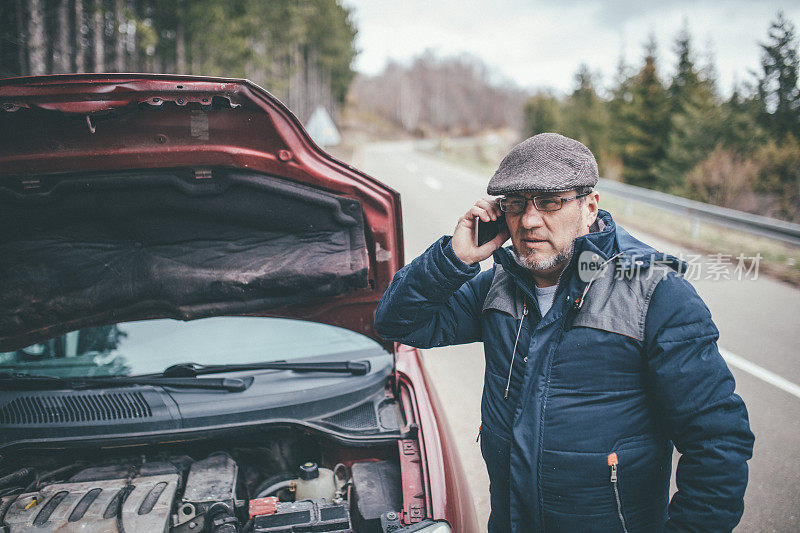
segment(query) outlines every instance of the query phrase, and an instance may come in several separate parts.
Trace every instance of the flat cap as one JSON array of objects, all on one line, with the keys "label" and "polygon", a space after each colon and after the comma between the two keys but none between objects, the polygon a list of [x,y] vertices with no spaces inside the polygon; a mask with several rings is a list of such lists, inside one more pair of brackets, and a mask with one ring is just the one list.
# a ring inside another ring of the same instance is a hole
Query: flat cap
[{"label": "flat cap", "polygon": [[488,184],[487,191],[489,195],[500,195],[523,190],[548,191],[565,191],[587,186],[594,187],[598,180],[598,169],[595,157],[585,145],[573,139],[554,133],[541,133],[529,138],[516,146],[506,155]]}]

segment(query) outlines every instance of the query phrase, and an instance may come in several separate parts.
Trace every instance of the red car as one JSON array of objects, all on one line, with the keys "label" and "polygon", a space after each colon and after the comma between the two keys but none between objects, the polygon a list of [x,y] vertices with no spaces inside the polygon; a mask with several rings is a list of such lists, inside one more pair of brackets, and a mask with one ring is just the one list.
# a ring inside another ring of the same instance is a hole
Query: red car
[{"label": "red car", "polygon": [[297,119],[273,96],[246,80],[160,75],[92,74],[0,79],[0,516],[7,531],[206,531],[477,532],[473,503],[447,426],[416,349],[386,342],[372,328],[375,306],[403,261],[400,195],[376,180],[329,156],[312,142]]}]

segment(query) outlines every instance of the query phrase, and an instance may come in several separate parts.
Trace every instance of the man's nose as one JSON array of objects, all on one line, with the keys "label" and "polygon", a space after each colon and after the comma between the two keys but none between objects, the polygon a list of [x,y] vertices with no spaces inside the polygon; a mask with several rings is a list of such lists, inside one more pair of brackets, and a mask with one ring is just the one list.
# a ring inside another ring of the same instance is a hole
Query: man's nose
[{"label": "man's nose", "polygon": [[530,229],[542,226],[543,224],[543,213],[537,210],[532,201],[526,203],[526,208],[521,217],[521,223],[525,229]]}]

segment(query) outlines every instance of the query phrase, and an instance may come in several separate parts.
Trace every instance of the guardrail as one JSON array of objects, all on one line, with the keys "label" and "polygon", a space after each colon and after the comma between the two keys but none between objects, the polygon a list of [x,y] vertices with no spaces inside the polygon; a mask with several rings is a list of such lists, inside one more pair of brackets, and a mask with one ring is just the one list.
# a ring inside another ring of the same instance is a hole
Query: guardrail
[{"label": "guardrail", "polygon": [[700,219],[705,221],[744,232],[784,242],[796,246],[800,246],[800,225],[771,218],[704,203],[661,192],[630,185],[601,178],[598,184],[599,192],[606,191],[626,199],[644,203],[663,209],[692,217],[695,223],[694,232],[698,231]]},{"label": "guardrail", "polygon": [[[625,199],[639,202],[690,217],[694,222],[693,233],[696,238],[699,229],[699,221],[704,221],[743,232],[783,242],[795,246],[800,246],[800,225],[771,218],[713,205],[653,190],[600,178],[597,189],[617,195]],[[477,145],[486,140],[481,137],[476,138],[436,139],[427,139],[414,141],[415,148],[423,151],[437,149],[443,141],[452,146]]]}]

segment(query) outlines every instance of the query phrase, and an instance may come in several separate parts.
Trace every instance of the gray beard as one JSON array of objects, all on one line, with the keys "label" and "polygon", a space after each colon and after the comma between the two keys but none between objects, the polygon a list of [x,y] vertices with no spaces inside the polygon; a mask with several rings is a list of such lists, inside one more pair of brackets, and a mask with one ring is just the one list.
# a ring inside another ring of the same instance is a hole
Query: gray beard
[{"label": "gray beard", "polygon": [[574,245],[574,240],[578,236],[580,224],[580,219],[578,219],[572,241],[569,246],[549,259],[541,260],[537,260],[535,252],[528,255],[522,255],[512,246],[512,255],[515,261],[521,266],[532,272],[543,271],[549,270],[561,264],[566,264],[572,256]]},{"label": "gray beard", "polygon": [[535,257],[535,253],[528,255],[522,255],[518,253],[516,249],[512,247],[512,256],[517,264],[533,272],[549,270],[561,264],[565,263],[571,258],[573,250],[574,242],[568,248],[549,258],[550,259],[538,260]]}]

